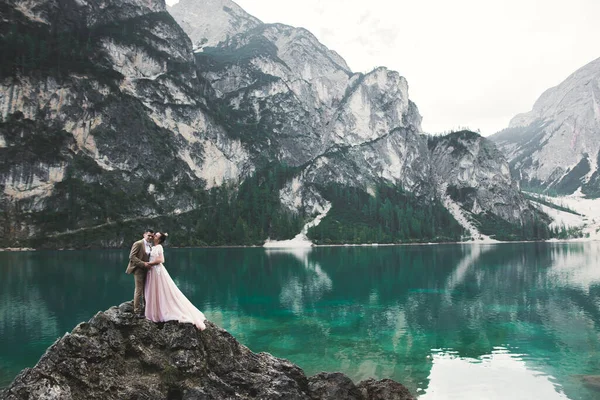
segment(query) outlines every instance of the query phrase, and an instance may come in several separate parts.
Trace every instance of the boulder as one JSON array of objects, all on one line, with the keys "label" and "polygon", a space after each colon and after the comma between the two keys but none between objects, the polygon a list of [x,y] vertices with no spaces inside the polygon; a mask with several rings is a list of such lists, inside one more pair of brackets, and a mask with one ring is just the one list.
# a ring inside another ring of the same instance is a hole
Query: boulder
[{"label": "boulder", "polygon": [[24,370],[17,376],[10,386],[0,393],[0,398],[10,400],[38,399],[53,400],[86,399],[90,400],[135,399],[155,400],[172,399],[190,400],[211,399],[349,399],[364,400],[387,399],[411,399],[410,392],[401,384],[386,379],[378,381],[371,379],[355,384],[343,373],[323,373],[307,378],[302,369],[288,361],[265,353],[253,353],[226,331],[207,320],[207,330],[200,331],[192,324],[173,321],[158,323],[134,317],[130,302],[97,314],[87,322],[83,322],[50,346],[35,366]]}]

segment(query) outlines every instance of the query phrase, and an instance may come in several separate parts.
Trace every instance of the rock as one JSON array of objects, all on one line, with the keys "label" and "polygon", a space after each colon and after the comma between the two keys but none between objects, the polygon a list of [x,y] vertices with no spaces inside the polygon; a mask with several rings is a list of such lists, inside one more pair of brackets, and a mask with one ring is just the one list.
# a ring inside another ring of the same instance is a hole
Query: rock
[{"label": "rock", "polygon": [[321,373],[307,379],[302,369],[286,360],[277,358],[267,353],[254,353],[240,343],[226,331],[208,321],[206,331],[199,331],[193,325],[171,321],[164,323],[155,323],[148,320],[135,318],[129,302],[97,314],[87,322],[82,323],[54,343],[41,358],[35,367],[23,370],[6,390],[0,393],[0,398],[8,400],[29,399],[102,399],[175,399],[190,400],[213,399],[354,399],[359,400],[382,399],[412,399],[406,387],[390,380],[367,380],[356,385],[342,373]]},{"label": "rock", "polygon": [[600,391],[600,375],[582,375],[581,378],[584,384],[588,387],[597,391]]},{"label": "rock", "polygon": [[451,200],[459,204],[463,211],[474,215],[490,213],[497,216],[510,223],[518,225],[533,219],[533,212],[511,176],[508,163],[493,142],[474,132],[466,131],[461,131],[438,137],[430,138],[429,143],[434,173],[440,198]]},{"label": "rock", "polygon": [[313,399],[325,399],[330,400],[338,399],[359,400],[364,398],[363,396],[354,383],[345,375],[341,373],[329,373],[323,372],[309,378],[309,387]]},{"label": "rock", "polygon": [[390,379],[383,379],[378,381],[373,379],[368,379],[360,382],[357,386],[366,400],[409,400],[413,398],[407,388],[400,384]]}]

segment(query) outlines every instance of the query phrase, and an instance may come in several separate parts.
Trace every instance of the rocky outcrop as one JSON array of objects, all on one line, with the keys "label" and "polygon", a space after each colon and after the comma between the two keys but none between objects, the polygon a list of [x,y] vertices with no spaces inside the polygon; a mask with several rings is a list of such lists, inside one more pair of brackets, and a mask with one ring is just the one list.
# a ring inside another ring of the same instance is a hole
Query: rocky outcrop
[{"label": "rocky outcrop", "polygon": [[444,136],[430,139],[429,144],[433,169],[437,187],[442,197],[448,196],[451,200],[459,203],[462,209],[472,214],[482,214],[491,213],[513,224],[520,224],[532,218],[533,211],[527,201],[523,198],[517,185],[512,179],[507,161],[492,142],[476,133],[468,131],[461,131]]},{"label": "rocky outcrop", "polygon": [[560,194],[570,194],[579,190],[583,193],[593,197],[600,197],[600,172],[598,168],[600,161],[600,57],[579,69],[557,86],[546,90],[535,103],[531,111],[514,117],[508,128],[491,136],[491,140],[495,141],[505,154],[515,174],[524,186]]},{"label": "rocky outcrop", "polygon": [[[166,11],[163,1],[145,1],[105,2],[101,7],[92,2],[39,0],[30,2],[0,1],[2,15],[12,19],[0,29],[0,38],[6,45],[6,73],[0,79],[0,206],[4,211],[0,217],[0,237],[18,246],[23,240],[110,225],[116,221],[175,216],[194,210],[199,202],[198,190],[242,178],[253,171],[254,165],[239,139],[231,138],[222,126],[217,123],[207,105],[205,94],[210,89],[197,76],[191,42],[185,33]],[[10,47],[22,40],[31,46],[22,55],[18,47]],[[120,245],[119,237],[112,245]]]},{"label": "rocky outcrop", "polygon": [[200,51],[205,47],[214,46],[221,42],[230,38],[241,32],[249,30],[261,24],[261,21],[247,13],[233,1],[229,0],[199,1],[195,0],[181,0],[173,6],[167,9],[192,40],[195,51]]},{"label": "rocky outcrop", "polygon": [[306,399],[407,400],[413,398],[405,387],[391,380],[365,380],[356,385],[346,376],[340,373],[323,373],[307,378],[299,367],[286,360],[277,358],[267,353],[254,353],[238,342],[226,331],[209,322],[205,331],[200,332],[191,324],[182,324],[177,322],[155,323],[145,319],[137,319],[133,314],[130,302],[97,314],[87,322],[82,323],[54,343],[46,352],[35,367],[22,371],[0,397],[7,400],[28,399],[149,399]]},{"label": "rocky outcrop", "polygon": [[[214,100],[225,113],[224,122],[230,130],[244,136],[244,142],[256,152],[268,153],[279,162],[303,166],[305,183],[327,184],[332,182],[365,188],[381,180],[402,186],[411,191],[427,179],[427,153],[418,134],[421,129],[421,117],[415,104],[409,100],[407,80],[396,72],[382,67],[365,74],[352,72],[342,57],[319,42],[315,36],[305,29],[279,24],[256,24],[243,30],[239,24],[231,23],[222,28],[237,33],[223,40],[220,29],[216,29],[201,17],[188,24],[192,15],[206,15],[212,12],[216,20],[228,20],[234,8],[228,5],[221,9],[217,0],[205,1],[185,0],[169,10],[195,43],[204,36],[216,44],[195,53],[200,76],[210,83],[215,95]],[[338,158],[339,151],[352,153],[351,157]],[[346,173],[329,175],[330,168]]]}]

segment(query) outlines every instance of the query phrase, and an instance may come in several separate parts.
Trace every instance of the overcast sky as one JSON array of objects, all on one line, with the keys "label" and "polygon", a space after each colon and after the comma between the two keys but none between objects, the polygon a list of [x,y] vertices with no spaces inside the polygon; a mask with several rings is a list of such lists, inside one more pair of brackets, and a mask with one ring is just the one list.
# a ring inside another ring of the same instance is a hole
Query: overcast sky
[{"label": "overcast sky", "polygon": [[506,127],[515,114],[528,111],[543,91],[558,84],[574,71],[600,56],[600,22],[600,0],[362,0],[236,0],[241,7],[264,22],[278,22],[306,28],[328,47],[338,52],[355,72],[366,72],[382,65],[399,72],[408,79],[410,97],[417,105],[423,117],[423,130],[430,133],[447,131],[464,125],[488,135]]}]

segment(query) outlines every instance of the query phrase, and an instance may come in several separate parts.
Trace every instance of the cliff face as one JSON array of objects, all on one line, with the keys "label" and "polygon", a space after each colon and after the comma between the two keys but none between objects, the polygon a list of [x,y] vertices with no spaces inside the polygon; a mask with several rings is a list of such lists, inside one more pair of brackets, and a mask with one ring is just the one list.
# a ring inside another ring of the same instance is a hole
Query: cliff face
[{"label": "cliff face", "polygon": [[448,196],[451,200],[459,202],[462,206],[463,210],[472,214],[490,213],[496,215],[509,222],[515,224],[533,218],[533,212],[529,204],[521,195],[518,187],[511,177],[508,163],[496,147],[493,142],[473,132],[464,131],[451,134],[438,139],[430,139],[430,149],[434,171],[441,196]]},{"label": "cliff face", "polygon": [[578,70],[557,86],[549,89],[540,96],[530,112],[517,115],[512,119],[508,128],[490,137],[505,153],[515,174],[526,186],[563,194],[570,194],[579,190],[584,194],[594,197],[600,196],[600,177],[598,169],[600,158],[600,59],[596,59]]},{"label": "cliff face", "polygon": [[181,324],[176,322],[158,323],[134,318],[130,302],[99,313],[89,321],[81,324],[58,340],[48,349],[35,367],[22,371],[8,388],[0,394],[3,399],[11,400],[24,399],[142,399],[300,399],[407,400],[413,398],[405,387],[391,380],[366,380],[356,385],[342,373],[320,373],[308,379],[299,367],[286,360],[276,358],[267,353],[253,353],[224,330],[209,322],[205,331],[200,332],[191,324]]},{"label": "cliff face", "polygon": [[[1,2],[3,13],[11,19],[1,30],[5,61],[0,79],[0,144],[0,178],[1,202],[6,212],[1,215],[2,237],[12,241],[108,224],[118,220],[177,215],[195,208],[198,202],[196,191],[208,183],[219,184],[228,179],[236,179],[253,169],[239,140],[229,138],[224,129],[212,121],[203,96],[207,86],[197,77],[189,38],[166,11],[162,2],[109,2],[101,4],[80,2]],[[18,46],[24,42],[24,53]]]},{"label": "cliff face", "polygon": [[[227,113],[226,123],[241,134],[256,151],[269,153],[281,162],[302,167],[299,176],[281,191],[281,199],[291,211],[300,208],[307,213],[322,209],[323,200],[313,186],[322,187],[332,183],[356,187],[371,193],[374,186],[383,183],[400,187],[426,199],[446,190],[434,169],[441,168],[447,177],[458,171],[453,166],[463,161],[452,158],[457,153],[433,159],[427,149],[427,141],[421,134],[421,117],[415,104],[409,100],[407,81],[395,71],[378,68],[366,74],[354,74],[338,54],[324,46],[307,30],[279,24],[264,24],[254,21],[251,26],[233,22],[226,28],[215,29],[204,17],[191,18],[217,12],[219,20],[227,21],[233,6],[224,3],[222,11],[211,2],[185,0],[169,10],[195,43],[206,38],[215,45],[196,50],[196,59],[200,75],[208,81],[215,90],[215,102]],[[489,212],[512,223],[522,223],[531,216],[520,213],[527,206],[507,171],[499,174],[500,179],[488,179],[493,165],[506,164],[501,154],[494,150],[480,153],[479,160],[489,156],[489,165],[475,161],[471,167],[470,184],[479,189],[480,210],[467,201],[465,211],[470,213]],[[489,205],[483,191],[502,192],[502,196]],[[475,146],[474,153],[479,152],[478,143],[466,144]],[[463,207],[462,199],[457,199],[456,206]],[[223,37],[223,29],[231,33]],[[246,14],[243,21],[250,21]]]},{"label": "cliff face", "polygon": [[[364,188],[384,179],[413,191],[428,179],[427,153],[419,136],[421,118],[415,105],[409,99],[407,81],[396,72],[381,67],[366,74],[354,74],[338,54],[324,46],[307,30],[284,25],[255,23],[251,27],[231,22],[229,27],[216,29],[202,18],[192,18],[191,15],[207,15],[212,11],[221,20],[227,20],[234,6],[224,5],[221,11],[212,1],[204,2],[189,0],[177,4],[169,10],[195,43],[204,36],[216,45],[203,48],[195,53],[199,74],[211,84],[226,124],[254,149],[289,165],[301,165],[304,170],[301,180],[306,184],[340,183]],[[222,29],[236,33],[223,38]]]},{"label": "cliff face", "polygon": [[[294,174],[278,186],[281,206],[289,213],[307,217],[326,208],[321,188],[334,184],[352,187],[371,193],[378,184],[396,186],[428,203],[439,191],[426,138],[421,135],[421,116],[408,95],[408,82],[396,72],[382,67],[365,74],[353,73],[339,54],[325,47],[308,30],[277,24],[263,24],[231,2],[220,0],[201,1],[185,0],[167,11],[162,1],[93,2],[40,0],[24,2],[0,0],[0,8],[6,21],[0,28],[2,63],[0,81],[0,177],[0,238],[10,246],[40,244],[51,247],[81,246],[79,239],[87,246],[119,246],[147,225],[175,226],[184,239],[197,234],[196,211],[206,206],[209,188],[236,187],[251,176],[278,164],[294,168]],[[495,181],[495,190],[506,192],[500,218],[519,215],[523,199],[512,192],[510,180]],[[454,160],[441,156],[434,163],[449,163],[444,170],[452,174]],[[240,226],[254,225],[240,216]],[[264,240],[271,222],[264,223]],[[213,238],[203,237],[198,240],[211,243]],[[204,221],[214,225],[217,217]],[[472,180],[486,175],[474,173]],[[216,202],[209,207],[224,207]],[[120,235],[109,234],[115,228]]]},{"label": "cliff face", "polygon": [[169,12],[189,35],[193,42],[194,50],[202,50],[204,47],[213,46],[237,34],[251,29],[261,24],[261,21],[245,12],[244,10],[231,0],[217,0],[204,2],[200,2],[195,0],[181,0],[172,7],[167,7]]}]

